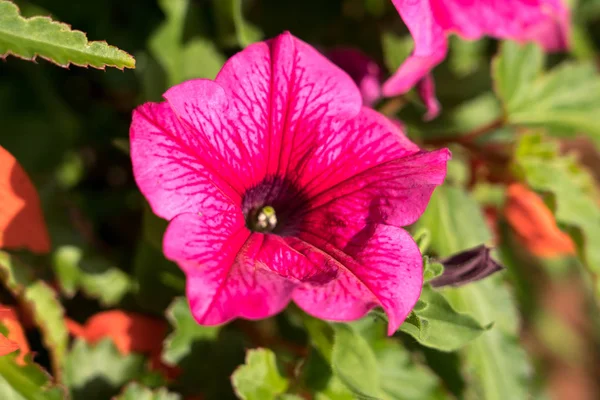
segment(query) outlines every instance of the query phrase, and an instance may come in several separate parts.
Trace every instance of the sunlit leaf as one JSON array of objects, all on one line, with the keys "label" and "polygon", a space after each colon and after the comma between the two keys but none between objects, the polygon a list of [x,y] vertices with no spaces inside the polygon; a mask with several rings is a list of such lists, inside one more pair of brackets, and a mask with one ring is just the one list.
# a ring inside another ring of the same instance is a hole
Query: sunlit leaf
[{"label": "sunlit leaf", "polygon": [[114,398],[116,400],[180,400],[181,396],[175,393],[171,393],[165,388],[161,388],[154,390],[148,388],[143,386],[138,383],[134,382],[126,386],[122,393]]},{"label": "sunlit leaf", "polygon": [[245,364],[239,367],[232,376],[232,383],[236,392],[241,399],[246,400],[274,400],[284,393],[288,386],[288,381],[279,371],[274,353],[267,349],[253,349],[248,351]]},{"label": "sunlit leaf", "polygon": [[121,50],[104,42],[89,42],[83,32],[73,30],[66,24],[53,21],[49,18],[37,16],[27,19],[20,16],[18,7],[10,1],[0,0],[0,57],[12,55],[29,60],[34,60],[38,56],[48,60],[60,66],[66,67],[71,64],[85,67],[89,66],[103,70],[106,66],[120,68],[135,68],[135,61],[133,57]]},{"label": "sunlit leaf", "polygon": [[67,398],[64,388],[54,385],[48,374],[32,361],[30,356],[26,357],[24,364],[19,362],[15,353],[10,355],[0,356],[0,398],[8,400],[63,400]]}]

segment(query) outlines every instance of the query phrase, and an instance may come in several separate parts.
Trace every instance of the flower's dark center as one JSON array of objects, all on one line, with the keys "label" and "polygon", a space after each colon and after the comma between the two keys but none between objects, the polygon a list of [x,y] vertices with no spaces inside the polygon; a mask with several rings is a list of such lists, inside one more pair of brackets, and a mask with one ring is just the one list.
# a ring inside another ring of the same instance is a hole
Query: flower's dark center
[{"label": "flower's dark center", "polygon": [[282,236],[286,236],[295,234],[301,223],[303,212],[310,206],[307,197],[290,179],[277,176],[268,176],[262,182],[247,190],[242,199],[241,208],[246,221],[246,225],[251,231],[263,233],[270,233]]},{"label": "flower's dark center", "polygon": [[261,208],[250,213],[249,220],[247,221],[249,226],[253,231],[260,232],[270,232],[274,230],[277,225],[277,218],[276,213],[274,208],[270,206],[265,206]]}]

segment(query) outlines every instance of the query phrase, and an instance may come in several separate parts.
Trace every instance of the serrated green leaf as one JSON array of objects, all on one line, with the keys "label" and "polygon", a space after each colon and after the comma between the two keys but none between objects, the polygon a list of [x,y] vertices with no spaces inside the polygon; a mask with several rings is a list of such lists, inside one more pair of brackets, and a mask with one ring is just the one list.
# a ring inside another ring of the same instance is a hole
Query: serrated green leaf
[{"label": "serrated green leaf", "polygon": [[[600,249],[596,244],[600,239],[600,207],[597,200],[597,194],[591,175],[579,166],[575,158],[560,155],[558,143],[544,140],[542,136],[538,134],[523,135],[518,144],[514,160],[516,172],[526,180],[529,186],[538,191],[550,193],[554,199],[556,220],[560,223],[573,228],[582,233],[582,240],[576,240],[579,244],[585,262],[593,274],[600,275]],[[600,286],[596,291],[600,297]]]},{"label": "serrated green leaf", "polygon": [[62,291],[68,296],[73,296],[80,288],[88,297],[98,299],[100,303],[106,306],[111,306],[117,304],[131,290],[132,284],[130,277],[122,270],[111,265],[108,261],[98,257],[85,255],[82,249],[76,246],[66,245],[58,248],[53,255],[53,267]]},{"label": "serrated green leaf", "polygon": [[115,397],[114,400],[180,400],[181,396],[178,394],[169,392],[167,388],[160,388],[155,390],[145,387],[138,383],[134,382],[127,385],[121,394]]},{"label": "serrated green leaf", "polygon": [[10,1],[0,0],[0,57],[12,55],[29,60],[33,60],[38,56],[64,67],[73,65],[103,69],[107,66],[121,69],[126,68],[135,68],[135,59],[125,52],[104,42],[89,42],[83,32],[73,30],[66,24],[53,21],[49,18],[37,16],[27,19],[20,16],[18,7]]},{"label": "serrated green leaf", "polygon": [[65,381],[71,392],[73,400],[105,400],[116,394],[123,385],[132,380],[141,378],[145,372],[145,361],[142,356],[135,354],[121,355],[110,339],[105,339],[92,346],[77,338],[67,358],[65,373]]},{"label": "serrated green leaf", "polygon": [[544,54],[540,48],[532,44],[523,46],[510,42],[504,42],[498,55],[492,64],[496,91],[503,102],[508,121],[512,124],[532,127],[541,126],[548,129],[550,133],[562,136],[571,135],[583,132],[587,134],[598,143],[600,143],[600,78],[593,63],[583,63],[565,62],[547,72],[543,72]]},{"label": "serrated green leaf", "polygon": [[215,12],[215,17],[221,42],[226,46],[238,46],[245,47],[262,39],[262,32],[256,27],[245,20],[243,16],[243,5],[242,0],[213,0],[213,5]]},{"label": "serrated green leaf", "polygon": [[365,339],[349,327],[344,325],[339,324],[334,327],[335,333],[333,346],[331,356],[331,364],[333,372],[344,384],[349,389],[359,398],[364,399],[377,399],[381,397],[380,380],[378,371],[377,360],[373,351]]},{"label": "serrated green leaf", "polygon": [[53,385],[49,375],[36,364],[31,361],[31,356],[25,356],[25,365],[19,365],[16,360],[16,354],[12,354],[0,357],[0,397],[4,400],[62,400],[67,398],[64,388]]},{"label": "serrated green leaf", "polygon": [[401,330],[411,335],[421,344],[428,347],[443,351],[454,351],[464,346],[485,332],[489,327],[484,327],[469,315],[460,313],[453,309],[442,293],[436,291],[427,284],[423,289],[420,300],[425,306],[413,312],[419,318],[421,329],[412,329],[413,324],[408,324],[403,328],[405,324],[401,325]]},{"label": "serrated green leaf", "polygon": [[188,303],[185,298],[177,298],[168,309],[166,315],[168,319],[173,327],[173,331],[166,339],[163,347],[162,360],[169,365],[176,365],[180,360],[189,355],[195,342],[202,340],[215,340],[221,327],[215,326],[210,327],[199,325],[191,315]]},{"label": "serrated green leaf", "polygon": [[0,252],[0,276],[4,284],[32,314],[34,320],[42,333],[42,340],[46,348],[50,351],[53,369],[55,375],[60,382],[62,375],[62,369],[68,344],[68,332],[64,320],[64,310],[53,289],[44,282],[36,279],[33,270],[5,252]]},{"label": "serrated green leaf", "polygon": [[436,189],[425,212],[415,225],[415,229],[430,229],[430,248],[442,257],[453,254],[457,248],[468,249],[487,242],[491,239],[491,234],[488,228],[479,205],[467,192],[459,188],[447,185],[442,185]]},{"label": "serrated green leaf", "polygon": [[274,353],[267,349],[252,349],[247,352],[245,364],[239,367],[232,376],[232,384],[238,396],[244,400],[274,400],[279,395],[284,393],[288,386],[288,380],[279,371]]}]

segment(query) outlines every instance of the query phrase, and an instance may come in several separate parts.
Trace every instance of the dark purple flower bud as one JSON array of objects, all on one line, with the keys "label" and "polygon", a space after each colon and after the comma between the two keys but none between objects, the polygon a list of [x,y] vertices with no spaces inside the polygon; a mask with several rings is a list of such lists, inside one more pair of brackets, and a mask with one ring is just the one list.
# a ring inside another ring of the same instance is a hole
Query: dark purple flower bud
[{"label": "dark purple flower bud", "polygon": [[430,282],[433,287],[450,286],[460,286],[472,282],[480,280],[496,272],[505,268],[492,258],[490,254],[491,249],[483,245],[481,245],[474,248],[466,250],[444,259],[437,261],[444,265],[444,271],[442,275],[434,279]]}]

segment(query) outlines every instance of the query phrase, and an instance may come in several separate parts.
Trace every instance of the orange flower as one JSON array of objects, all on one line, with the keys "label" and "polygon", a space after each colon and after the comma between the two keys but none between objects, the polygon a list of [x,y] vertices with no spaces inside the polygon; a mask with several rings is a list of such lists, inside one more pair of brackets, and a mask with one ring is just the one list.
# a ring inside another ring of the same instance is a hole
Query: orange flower
[{"label": "orange flower", "polygon": [[67,320],[67,327],[73,336],[81,337],[91,344],[108,337],[114,342],[116,347],[122,354],[126,355],[132,352],[149,354],[151,368],[161,371],[169,378],[174,378],[178,373],[177,369],[171,368],[162,364],[160,357],[162,348],[162,344],[167,332],[167,325],[165,321],[139,314],[117,310],[113,310],[99,313],[89,318],[85,324],[81,325],[71,320]]},{"label": "orange flower", "polygon": [[0,248],[26,248],[33,252],[40,253],[48,252],[50,248],[50,242],[40,205],[39,197],[35,188],[26,173],[13,156],[0,146]]},{"label": "orange flower", "polygon": [[538,195],[526,187],[520,184],[511,184],[507,191],[507,201],[505,205],[504,213],[509,223],[524,243],[527,249],[532,253],[541,257],[555,257],[575,254],[575,245],[569,236],[558,228],[554,216]]},{"label": "orange flower", "polygon": [[9,307],[0,307],[0,322],[7,328],[8,332],[7,337],[0,335],[0,356],[8,354],[20,349],[20,353],[16,360],[21,365],[25,365],[25,359],[26,354],[30,353],[30,349],[24,331],[14,310]]}]

